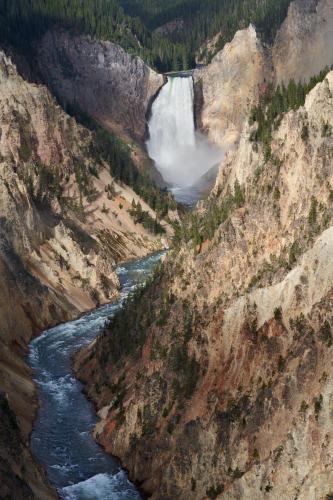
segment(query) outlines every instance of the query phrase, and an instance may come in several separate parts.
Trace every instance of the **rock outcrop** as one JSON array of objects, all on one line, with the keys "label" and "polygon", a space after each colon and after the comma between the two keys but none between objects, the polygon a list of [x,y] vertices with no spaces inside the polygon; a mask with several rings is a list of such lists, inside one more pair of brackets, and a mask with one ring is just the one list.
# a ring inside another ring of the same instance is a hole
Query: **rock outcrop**
[{"label": "rock outcrop", "polygon": [[[96,438],[109,451],[119,456],[131,474],[154,499],[242,498],[325,499],[332,497],[333,479],[331,467],[333,448],[331,417],[333,393],[332,349],[333,211],[333,171],[331,162],[333,143],[333,76],[333,71],[307,95],[305,106],[284,115],[273,134],[271,158],[265,160],[261,144],[250,141],[253,128],[245,124],[238,147],[225,158],[212,195],[189,220],[183,231],[182,242],[143,294],[137,297],[125,340],[115,321],[94,345],[81,352],[76,362],[78,372],[87,385],[88,393],[99,407],[101,420],[96,429]],[[205,240],[200,242],[199,234],[205,234]]]},{"label": "rock outcrop", "polygon": [[288,84],[290,80],[308,82],[310,78],[320,73],[326,66],[331,67],[333,63],[333,10],[330,0],[294,0],[290,5],[287,17],[278,31],[274,43],[269,47],[263,45],[253,26],[237,32],[232,42],[228,44],[216,55],[208,66],[193,72],[197,90],[196,97],[197,104],[196,111],[198,127],[209,135],[210,139],[223,147],[228,148],[238,142],[245,118],[252,106],[256,104],[267,83],[271,82],[275,85],[281,83]]},{"label": "rock outcrop", "polygon": [[132,206],[133,199],[155,218],[156,214],[127,186],[119,184],[111,175],[111,168],[98,154],[94,133],[79,125],[59,107],[46,87],[29,83],[19,76],[11,60],[0,51],[0,266],[1,272],[0,295],[0,433],[7,438],[0,443],[0,496],[6,498],[53,498],[55,493],[48,484],[45,476],[30,455],[27,444],[37,405],[31,374],[24,361],[29,340],[48,326],[74,318],[81,313],[113,299],[118,293],[119,282],[115,272],[117,262],[145,255],[161,247],[161,241],[132,219],[128,211]]},{"label": "rock outcrop", "polygon": [[194,71],[194,82],[202,87],[203,103],[201,114],[202,130],[206,132],[211,140],[224,147],[228,147],[237,141],[245,118],[251,105],[258,100],[261,83],[270,75],[263,47],[254,27],[250,25],[248,29],[237,32],[232,42],[225,45],[224,49],[218,53],[207,67]]},{"label": "rock outcrop", "polygon": [[286,85],[291,80],[306,82],[313,76],[317,74],[326,66],[331,67],[333,63],[333,10],[331,0],[295,0],[290,6],[287,18],[278,32],[273,49],[273,62],[275,70],[275,79],[277,83],[284,82]]},{"label": "rock outcrop", "polygon": [[39,67],[45,81],[58,97],[62,104],[78,108],[92,117],[105,127],[120,135],[125,135],[133,138],[140,142],[144,139],[146,131],[146,115],[152,100],[164,83],[163,76],[156,73],[145,64],[142,60],[127,53],[119,45],[109,42],[103,42],[94,40],[87,36],[75,36],[65,32],[53,31],[46,34],[41,41],[38,52]]}]

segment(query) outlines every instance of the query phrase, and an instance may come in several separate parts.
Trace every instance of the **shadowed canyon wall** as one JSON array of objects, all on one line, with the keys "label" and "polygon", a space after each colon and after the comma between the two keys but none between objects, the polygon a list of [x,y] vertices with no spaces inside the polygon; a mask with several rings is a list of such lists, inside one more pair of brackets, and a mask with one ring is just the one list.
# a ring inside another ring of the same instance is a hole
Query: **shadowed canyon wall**
[{"label": "shadowed canyon wall", "polygon": [[117,133],[124,134],[139,141],[143,141],[146,131],[146,114],[152,99],[164,83],[163,76],[156,73],[147,66],[140,58],[129,55],[119,46],[110,42],[99,42],[85,36],[72,36],[66,32],[47,32],[40,45],[38,55],[40,70],[46,82],[64,104],[69,104],[82,110],[103,125]]}]

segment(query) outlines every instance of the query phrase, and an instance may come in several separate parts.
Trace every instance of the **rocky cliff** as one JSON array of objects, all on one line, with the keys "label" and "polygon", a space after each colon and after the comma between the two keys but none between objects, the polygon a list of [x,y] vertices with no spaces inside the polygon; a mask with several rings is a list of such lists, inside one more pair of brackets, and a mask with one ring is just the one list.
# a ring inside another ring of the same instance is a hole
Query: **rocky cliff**
[{"label": "rocky cliff", "polygon": [[116,317],[98,341],[80,354],[76,362],[78,372],[87,385],[88,392],[98,406],[101,420],[95,431],[97,440],[109,451],[121,457],[132,478],[140,482],[145,490],[157,499],[247,498],[328,499],[333,493],[331,411],[333,394],[332,349],[332,329],[333,173],[331,160],[333,144],[333,75],[333,71],[307,95],[305,106],[284,115],[273,132],[270,158],[265,157],[261,143],[252,142],[255,125],[244,125],[238,148],[225,157],[213,194],[187,221],[178,237],[178,248],[167,260],[150,285],[133,299],[135,306],[127,305],[132,315],[124,330]]},{"label": "rocky cliff", "polygon": [[143,141],[146,131],[146,114],[154,97],[164,83],[163,76],[156,73],[147,66],[140,58],[129,55],[120,46],[110,42],[97,41],[85,36],[74,36],[65,32],[54,31],[46,33],[39,46],[38,57],[40,70],[46,82],[59,98],[62,103],[78,108],[91,116],[105,127],[110,129],[119,134],[124,134],[139,141]]},{"label": "rocky cliff", "polygon": [[129,212],[134,198],[153,219],[157,215],[128,186],[121,184],[111,175],[112,167],[103,158],[102,144],[97,141],[95,133],[79,125],[58,106],[46,87],[29,83],[22,78],[9,58],[0,52],[0,239],[1,288],[0,293],[0,387],[1,435],[5,436],[0,445],[0,496],[6,498],[49,498],[55,496],[45,477],[30,455],[26,445],[36,408],[36,400],[31,375],[23,360],[30,338],[50,325],[73,318],[82,312],[113,299],[118,294],[118,280],[115,272],[116,262],[145,255],[161,247],[161,240],[135,221]]},{"label": "rocky cliff", "polygon": [[331,67],[333,63],[333,34],[333,12],[330,0],[295,0],[290,5],[287,17],[278,31],[275,40],[271,46],[263,45],[258,34],[253,26],[237,32],[232,42],[226,45],[213,59],[210,65],[193,72],[197,90],[196,97],[197,105],[196,112],[198,126],[207,133],[212,140],[226,149],[238,142],[245,117],[253,105],[257,103],[268,82],[288,84],[290,80],[306,82],[326,67]]},{"label": "rocky cliff", "polygon": [[264,82],[265,77],[270,75],[264,49],[254,27],[250,25],[248,29],[237,32],[232,42],[226,45],[214,58],[211,64],[194,72],[194,82],[201,87],[203,100],[201,107],[201,129],[208,134],[210,139],[223,147],[227,147],[233,144],[238,140],[239,134],[250,105],[259,99],[259,84]]},{"label": "rocky cliff", "polygon": [[273,62],[275,70],[275,78],[277,82],[281,82],[288,83],[292,78],[296,81],[308,81],[314,74],[318,74],[326,65],[330,67],[333,63],[333,14],[332,3],[328,0],[295,0],[290,6],[287,18],[278,32],[276,40],[273,48]]}]

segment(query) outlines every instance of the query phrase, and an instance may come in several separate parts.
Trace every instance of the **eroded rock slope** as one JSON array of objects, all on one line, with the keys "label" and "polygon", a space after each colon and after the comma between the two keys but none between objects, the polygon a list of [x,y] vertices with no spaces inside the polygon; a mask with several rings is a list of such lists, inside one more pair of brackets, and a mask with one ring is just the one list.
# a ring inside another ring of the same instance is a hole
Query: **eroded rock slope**
[{"label": "eroded rock slope", "polygon": [[275,80],[280,83],[283,82],[287,84],[292,77],[296,81],[308,81],[314,74],[318,74],[326,65],[330,67],[333,63],[333,58],[332,54],[333,50],[333,8],[330,0],[297,0],[291,3],[287,18],[279,30],[273,49],[273,62],[275,70]]}]

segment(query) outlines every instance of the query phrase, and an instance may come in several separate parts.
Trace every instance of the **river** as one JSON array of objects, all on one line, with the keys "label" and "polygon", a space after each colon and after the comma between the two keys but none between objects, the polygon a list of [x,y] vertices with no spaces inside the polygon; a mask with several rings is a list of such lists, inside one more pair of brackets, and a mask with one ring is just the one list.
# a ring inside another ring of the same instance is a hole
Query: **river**
[{"label": "river", "polygon": [[74,353],[94,340],[109,317],[122,307],[123,301],[134,288],[145,281],[152,272],[162,253],[123,265],[116,270],[121,284],[121,294],[118,301],[100,308],[83,316],[78,320],[66,323],[48,330],[31,342],[28,361],[34,372],[34,379],[37,384],[40,406],[31,439],[31,447],[34,454],[47,470],[50,481],[56,487],[61,498],[71,500],[97,500],[140,499],[140,494],[129,481],[126,474],[121,468],[118,461],[105,453],[92,437],[91,432],[97,420],[95,409],[82,392],[82,385],[75,377],[71,368],[71,358]]}]

